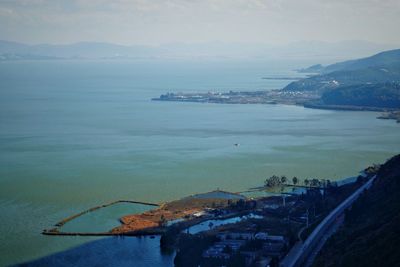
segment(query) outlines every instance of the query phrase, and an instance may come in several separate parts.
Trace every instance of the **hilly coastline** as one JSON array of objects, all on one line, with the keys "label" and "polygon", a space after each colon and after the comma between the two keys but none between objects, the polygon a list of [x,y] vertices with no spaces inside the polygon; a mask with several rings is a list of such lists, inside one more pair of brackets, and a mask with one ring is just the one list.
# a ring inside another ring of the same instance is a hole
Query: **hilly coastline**
[{"label": "hilly coastline", "polygon": [[364,69],[370,67],[389,65],[398,63],[400,59],[400,49],[395,49],[393,50],[383,51],[372,56],[353,60],[349,60],[332,64],[324,67],[320,64],[317,64],[304,69],[301,69],[300,72],[310,73],[318,73],[323,74],[330,73],[336,71],[349,71],[353,70]]},{"label": "hilly coastline", "polygon": [[377,179],[369,190],[355,202],[351,209],[347,211],[343,227],[334,235],[329,239],[326,245],[316,259],[313,267],[344,266],[399,266],[400,262],[398,256],[400,253],[400,248],[398,244],[400,240],[400,232],[398,226],[400,222],[400,196],[398,193],[400,189],[400,155],[397,155],[386,162],[380,169],[377,175]]},{"label": "hilly coastline", "polygon": [[306,69],[300,70],[302,72],[309,72],[313,73],[318,72],[318,74],[307,78],[292,82],[283,89],[289,91],[315,91],[324,92],[328,90],[338,88],[342,86],[346,86],[358,84],[372,84],[389,82],[398,83],[400,80],[400,49],[382,52],[366,58],[341,62],[324,67],[321,65],[314,65]]},{"label": "hilly coastline", "polygon": [[282,91],[295,92],[314,92],[321,96],[320,99],[309,101],[305,103],[305,107],[335,109],[366,110],[400,109],[400,49],[397,50],[385,51],[370,57],[342,62],[323,67],[322,65],[315,65],[301,71],[304,72],[313,72],[318,71],[320,74],[293,82],[286,86]]},{"label": "hilly coastline", "polygon": [[[151,100],[160,101],[170,101],[227,104],[280,104],[299,105],[309,108],[341,110],[370,111],[380,111],[384,113],[378,119],[393,119],[400,122],[400,49],[382,52],[370,57],[336,63],[325,67],[319,64],[297,71],[301,73],[311,72],[306,78],[292,78],[296,81],[290,83],[282,89],[251,91],[241,91],[194,93],[167,93]],[[290,77],[278,78],[290,81]],[[262,79],[274,79],[265,77]]]}]

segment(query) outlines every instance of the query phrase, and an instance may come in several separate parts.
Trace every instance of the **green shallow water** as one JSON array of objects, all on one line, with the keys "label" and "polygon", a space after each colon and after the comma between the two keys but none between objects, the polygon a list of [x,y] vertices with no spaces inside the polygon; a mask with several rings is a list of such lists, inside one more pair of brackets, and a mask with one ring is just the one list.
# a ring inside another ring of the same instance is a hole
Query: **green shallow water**
[{"label": "green shallow water", "polygon": [[156,208],[155,206],[143,205],[139,204],[127,203],[117,203],[110,206],[104,207],[96,210],[82,215],[68,222],[58,229],[62,232],[73,232],[98,233],[107,232],[116,227],[120,225],[119,219],[125,215],[130,214],[137,214]]},{"label": "green shallow water", "polygon": [[[262,63],[184,63],[172,62],[162,63],[45,61],[41,62],[9,62],[0,64],[0,255],[0,266],[33,259],[81,244],[96,238],[41,236],[40,232],[65,217],[96,205],[119,199],[128,199],[155,202],[167,201],[188,195],[212,190],[241,191],[261,185],[264,179],[274,174],[292,176],[337,179],[356,175],[362,168],[374,163],[380,163],[400,151],[400,126],[393,121],[375,119],[377,112],[350,112],[306,109],[301,107],[278,105],[228,105],[162,102],[148,100],[168,91],[250,90],[280,88],[288,81],[261,80],[262,76],[298,76],[289,70],[299,66]],[[98,224],[100,228],[108,223],[106,218]],[[84,222],[75,226],[86,226]]]}]

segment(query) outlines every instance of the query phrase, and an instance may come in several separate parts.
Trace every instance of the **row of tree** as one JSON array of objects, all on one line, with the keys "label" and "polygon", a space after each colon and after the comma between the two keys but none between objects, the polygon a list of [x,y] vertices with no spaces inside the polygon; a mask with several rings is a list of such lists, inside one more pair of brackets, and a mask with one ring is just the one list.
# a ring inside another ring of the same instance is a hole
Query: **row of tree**
[{"label": "row of tree", "polygon": [[308,187],[320,187],[325,188],[336,187],[337,183],[336,182],[332,182],[328,179],[329,180],[323,179],[315,179],[317,178],[309,179],[305,179],[301,181],[300,179],[295,176],[291,179],[291,183],[290,185],[289,179],[285,176],[280,176],[274,175],[266,179],[264,183],[266,187],[270,187],[270,188],[282,186],[298,186],[302,185]]}]

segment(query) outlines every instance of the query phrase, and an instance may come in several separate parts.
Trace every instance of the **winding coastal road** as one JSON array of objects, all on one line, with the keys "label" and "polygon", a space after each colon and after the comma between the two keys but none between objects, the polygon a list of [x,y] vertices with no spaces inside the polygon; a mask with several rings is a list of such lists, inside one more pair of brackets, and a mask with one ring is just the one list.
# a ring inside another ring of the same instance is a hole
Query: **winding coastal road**
[{"label": "winding coastal road", "polygon": [[291,267],[310,266],[312,263],[315,257],[326,241],[336,230],[343,220],[344,211],[353,204],[356,199],[366,190],[369,189],[376,177],[375,175],[372,178],[358,189],[333,210],[330,214],[326,216],[324,220],[317,226],[304,243],[300,241],[295,244],[286,256],[280,263],[280,267]]}]

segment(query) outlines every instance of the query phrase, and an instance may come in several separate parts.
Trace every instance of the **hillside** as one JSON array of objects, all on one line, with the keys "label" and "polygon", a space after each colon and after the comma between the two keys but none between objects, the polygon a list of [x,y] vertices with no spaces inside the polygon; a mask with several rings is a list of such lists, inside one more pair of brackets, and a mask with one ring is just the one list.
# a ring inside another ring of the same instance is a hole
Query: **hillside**
[{"label": "hillside", "polygon": [[310,72],[314,73],[317,72],[323,74],[330,73],[336,71],[348,71],[367,68],[372,67],[389,65],[394,64],[400,62],[400,49],[392,50],[381,52],[372,56],[359,59],[345,61],[332,64],[325,67],[319,64],[311,66],[307,68],[301,69],[300,72]]},{"label": "hillside", "polygon": [[342,62],[324,67],[320,65],[315,65],[303,71],[312,70],[314,71],[319,70],[321,74],[313,76],[293,82],[281,90],[289,93],[294,92],[313,93],[321,97],[319,100],[308,101],[304,106],[315,108],[352,109],[356,110],[363,109],[373,110],[377,109],[400,109],[400,49],[382,52],[367,58]]},{"label": "hillside", "polygon": [[328,105],[348,105],[362,107],[392,108],[400,108],[400,83],[385,83],[381,84],[379,83],[377,84],[360,84],[349,86],[344,86],[324,93],[321,98],[323,104]]},{"label": "hillside", "polygon": [[19,43],[0,40],[0,60],[34,59],[38,59],[49,58],[53,59],[102,58],[112,58],[131,57],[138,58],[150,56],[159,55],[160,51],[156,51],[156,47],[138,45],[134,46],[127,46],[107,43],[93,42],[84,42],[62,45],[47,44],[29,45]]},{"label": "hillside", "polygon": [[369,191],[359,198],[354,204],[351,210],[346,212],[344,226],[333,236],[328,241],[314,263],[315,267],[320,267],[340,266],[344,267],[351,266],[400,266],[400,230],[399,226],[400,222],[400,154],[389,160],[382,166],[377,175],[377,179]]},{"label": "hillside", "polygon": [[384,83],[389,82],[400,82],[400,58],[399,61],[390,65],[370,67],[362,69],[347,71],[348,70],[335,71],[327,74],[319,75],[293,82],[286,86],[283,90],[286,91],[312,91],[322,93],[328,90],[334,89],[343,86],[348,86],[358,84]]},{"label": "hillside", "polygon": [[382,66],[389,65],[400,62],[400,48],[395,50],[385,51],[377,54],[370,57],[354,60],[346,61],[326,66],[326,67],[322,69],[322,72],[327,73],[335,71],[346,71],[360,69],[377,66]]}]

